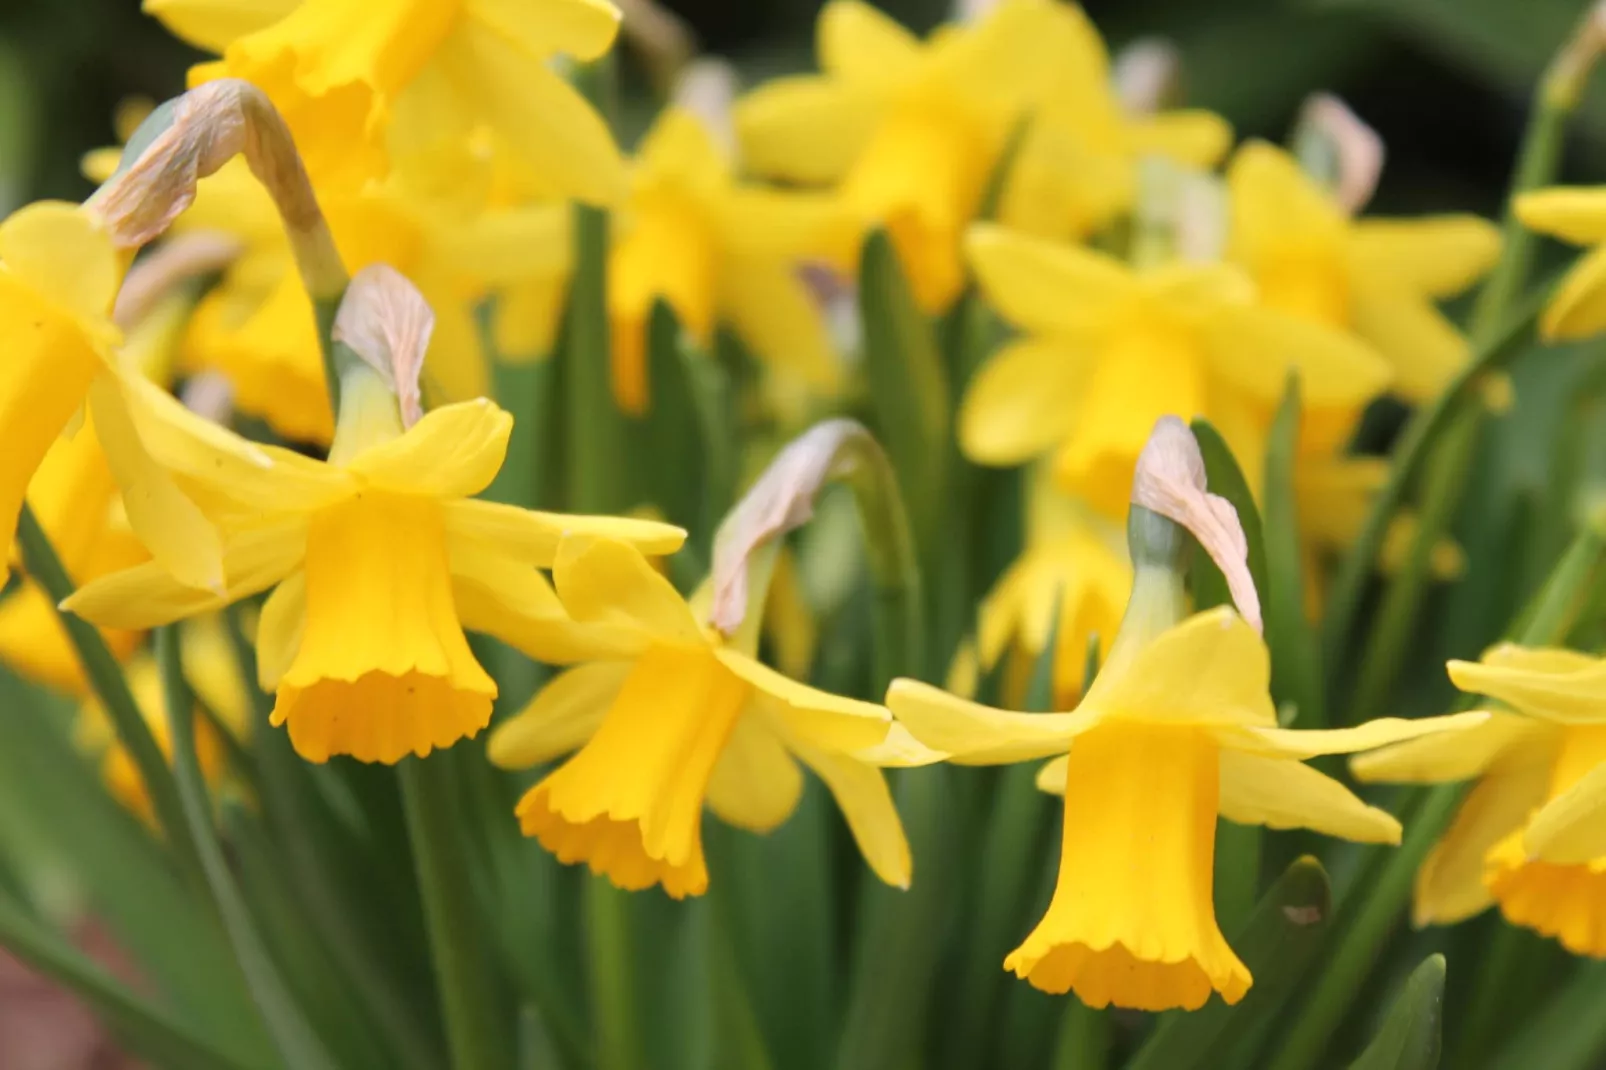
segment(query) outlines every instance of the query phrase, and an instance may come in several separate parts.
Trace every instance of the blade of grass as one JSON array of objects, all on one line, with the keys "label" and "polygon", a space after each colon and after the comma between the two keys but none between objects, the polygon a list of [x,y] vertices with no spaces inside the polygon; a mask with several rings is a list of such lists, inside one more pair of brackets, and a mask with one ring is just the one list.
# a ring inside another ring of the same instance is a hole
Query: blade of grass
[{"label": "blade of grass", "polygon": [[1305,613],[1305,596],[1295,480],[1301,413],[1301,395],[1297,375],[1291,375],[1268,437],[1264,490],[1265,518],[1263,529],[1267,587],[1263,592],[1267,644],[1271,658],[1271,693],[1276,703],[1292,702],[1297,710],[1292,727],[1320,729],[1327,726],[1317,638]]}]

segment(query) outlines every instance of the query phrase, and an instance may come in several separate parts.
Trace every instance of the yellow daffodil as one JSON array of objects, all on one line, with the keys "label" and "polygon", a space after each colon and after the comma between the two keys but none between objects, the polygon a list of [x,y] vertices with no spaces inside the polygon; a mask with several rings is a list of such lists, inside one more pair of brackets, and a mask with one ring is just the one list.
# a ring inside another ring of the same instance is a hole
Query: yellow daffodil
[{"label": "yellow daffodil", "polygon": [[824,693],[793,681],[755,660],[756,627],[746,641],[725,642],[632,548],[608,539],[569,537],[561,545],[553,572],[558,592],[574,620],[628,630],[631,641],[614,657],[583,664],[555,677],[521,713],[493,733],[489,755],[498,765],[521,767],[576,753],[527,792],[516,807],[521,827],[565,863],[584,862],[622,888],[636,890],[658,885],[675,898],[703,893],[709,883],[699,834],[704,804],[731,825],[757,832],[771,831],[792,813],[803,789],[799,760],[817,773],[835,796],[868,863],[882,881],[906,888],[912,875],[909,849],[879,766],[922,764],[942,757],[916,745],[881,706]]},{"label": "yellow daffodil", "polygon": [[222,77],[242,78],[262,88],[284,116],[315,179],[356,181],[385,175],[390,153],[413,155],[466,138],[479,123],[489,126],[504,146],[527,157],[561,192],[598,204],[610,203],[623,192],[623,167],[606,125],[550,63],[560,55],[591,61],[609,50],[621,16],[606,0],[381,0],[271,0],[250,4],[235,0],[146,0],[143,7],[188,42],[223,57],[191,70],[192,85]]},{"label": "yellow daffodil", "polygon": [[820,12],[817,43],[821,74],[774,79],[737,103],[735,118],[744,161],[757,174],[810,185],[833,184],[849,211],[865,227],[881,226],[888,230],[920,306],[940,311],[960,292],[965,278],[958,245],[965,225],[975,217],[993,169],[1047,62],[1038,5],[1003,3],[973,26],[946,28],[925,42],[860,0],[831,0]]},{"label": "yellow daffodil", "polygon": [[272,586],[256,637],[262,686],[277,693],[272,723],[286,726],[300,755],[320,763],[336,753],[388,763],[448,745],[485,727],[497,688],[469,651],[463,629],[488,632],[542,660],[566,660],[609,647],[608,629],[579,627],[567,618],[539,568],[548,566],[563,533],[594,530],[634,541],[649,552],[672,552],[685,537],[680,529],[649,522],[543,514],[469,498],[489,484],[503,462],[512,419],[486,399],[443,406],[405,427],[392,387],[364,365],[343,379],[341,419],[328,464],[281,449],[264,448],[272,467],[249,470],[210,450],[175,450],[162,457],[215,515],[223,537],[227,584],[216,592],[182,587],[152,564],[88,583],[67,604],[86,619],[114,627],[143,628],[203,613]]},{"label": "yellow daffodil", "polygon": [[[223,622],[216,616],[200,619],[181,633],[181,657],[185,677],[199,703],[215,715],[223,728],[242,739],[250,729],[251,697],[242,679]],[[115,738],[107,715],[96,699],[83,703],[73,734],[80,748],[99,756],[103,778],[112,797],[147,823],[154,825],[153,805],[135,764]],[[159,666],[148,653],[133,659],[126,669],[127,682],[140,711],[164,755],[171,761],[171,738]],[[196,755],[206,780],[215,787],[226,773],[225,743],[211,720],[198,712],[194,719]]]},{"label": "yellow daffodil", "polygon": [[688,333],[703,347],[711,346],[716,322],[728,322],[752,352],[775,369],[816,390],[832,390],[840,377],[822,314],[798,272],[803,260],[839,256],[847,241],[848,220],[832,200],[816,194],[773,191],[736,183],[728,161],[703,121],[691,112],[671,107],[646,135],[635,162],[630,193],[611,255],[608,300],[612,332],[614,392],[623,410],[635,414],[648,406],[647,323],[654,301],[664,298]]},{"label": "yellow daffodil", "polygon": [[1606,330],[1606,187],[1557,187],[1519,195],[1514,202],[1514,212],[1526,227],[1590,249],[1566,275],[1540,319],[1541,333],[1548,341],[1593,337]]},{"label": "yellow daffodil", "polygon": [[1008,172],[999,205],[999,219],[1013,228],[1050,238],[1079,239],[1109,223],[1114,217],[1131,209],[1136,193],[1138,163],[1146,157],[1159,156],[1196,169],[1213,167],[1230,146],[1231,128],[1221,117],[1200,109],[1138,114],[1129,111],[1117,94],[1104,41],[1078,5],[1051,0],[1013,0],[1040,11],[1038,31],[1054,57],[1035,96],[1030,122]]},{"label": "yellow daffodil", "polygon": [[1254,286],[1235,268],[1222,264],[1173,263],[1139,271],[1096,251],[1022,235],[993,225],[977,224],[966,239],[969,258],[983,292],[1002,316],[1028,333],[990,355],[971,381],[959,414],[959,440],[967,456],[981,464],[1014,465],[1052,449],[1058,483],[1112,516],[1123,511],[1136,459],[1159,415],[1206,416],[1222,429],[1246,473],[1261,472],[1266,427],[1291,370],[1297,369],[1307,405],[1353,409],[1384,390],[1390,369],[1368,348],[1344,332],[1254,304]]},{"label": "yellow daffodil", "polygon": [[1038,786],[1064,796],[1064,835],[1058,884],[1045,918],[1005,961],[1005,967],[1047,993],[1071,991],[1092,1007],[1115,1005],[1153,1011],[1201,1006],[1213,990],[1233,1004],[1249,989],[1252,977],[1219,932],[1211,899],[1216,818],[1280,828],[1302,827],[1363,842],[1398,843],[1401,828],[1390,815],[1366,805],[1339,784],[1301,762],[1313,756],[1362,750],[1446,727],[1443,722],[1385,720],[1346,730],[1303,732],[1280,729],[1268,694],[1269,662],[1261,637],[1229,608],[1222,607],[1181,620],[1185,599],[1180,574],[1140,565],[1132,598],[1109,658],[1078,708],[1068,713],[1022,714],[987,708],[913,681],[897,680],[888,694],[888,706],[918,739],[963,764],[1004,764],[1063,755],[1042,768]]},{"label": "yellow daffodil", "polygon": [[1574,953],[1606,958],[1606,765],[1606,660],[1570,651],[1502,644],[1487,651],[1479,663],[1450,661],[1449,673],[1458,688],[1508,704],[1492,713],[1487,723],[1459,733],[1401,744],[1353,759],[1354,772],[1363,780],[1427,783],[1477,780],[1452,823],[1417,875],[1413,915],[1417,924],[1451,924],[1497,903],[1508,921],[1554,937]]},{"label": "yellow daffodil", "polygon": [[[1490,269],[1500,253],[1498,228],[1477,216],[1459,214],[1410,219],[1354,219],[1284,151],[1258,140],[1239,148],[1227,170],[1231,215],[1229,255],[1253,275],[1265,305],[1314,322],[1352,331],[1376,348],[1394,369],[1393,389],[1408,401],[1421,402],[1434,398],[1468,358],[1467,343],[1434,303],[1461,293]],[[1316,408],[1318,400],[1307,396],[1307,407]]]}]

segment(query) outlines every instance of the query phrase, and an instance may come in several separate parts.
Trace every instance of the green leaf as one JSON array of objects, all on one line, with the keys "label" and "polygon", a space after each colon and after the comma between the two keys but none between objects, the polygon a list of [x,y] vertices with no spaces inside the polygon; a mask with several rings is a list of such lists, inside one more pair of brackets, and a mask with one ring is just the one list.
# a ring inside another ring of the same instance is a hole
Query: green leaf
[{"label": "green leaf", "polygon": [[[1190,425],[1205,462],[1209,492],[1224,498],[1236,509],[1248,543],[1248,566],[1257,591],[1264,597],[1268,582],[1265,544],[1260,515],[1242,470],[1224,439],[1211,423],[1201,418],[1195,418]],[[1206,554],[1195,552],[1191,566],[1191,583],[1197,610],[1231,603],[1225,580]]]},{"label": "green leaf", "polygon": [[1104,1070],[1109,1064],[1112,1042],[1112,1023],[1108,1013],[1088,1007],[1074,996],[1070,996],[1057,1041],[1052,1070]]},{"label": "green leaf", "polygon": [[1411,974],[1378,1033],[1359,1058],[1350,1065],[1350,1070],[1436,1070],[1440,1059],[1443,999],[1446,964],[1443,955],[1435,954],[1425,959]]},{"label": "green leaf", "polygon": [[1274,1019],[1320,948],[1331,916],[1331,894],[1326,873],[1314,857],[1298,859],[1267,892],[1243,928],[1229,942],[1255,978],[1251,990],[1235,1007],[1214,998],[1197,1012],[1170,1011],[1161,1017],[1159,1025],[1125,1070],[1184,1070],[1231,1065],[1222,1059],[1229,1046]]},{"label": "green leaf", "polygon": [[1606,963],[1593,962],[1581,966],[1565,986],[1549,999],[1538,1013],[1522,1027],[1488,1064],[1489,1070],[1595,1070],[1606,1056],[1606,1016],[1599,1011],[1606,998]]},{"label": "green leaf", "polygon": [[1267,587],[1260,591],[1264,602],[1265,633],[1271,659],[1271,693],[1276,703],[1292,702],[1297,710],[1293,727],[1315,729],[1327,727],[1317,638],[1305,613],[1305,596],[1295,480],[1301,412],[1300,386],[1296,374],[1291,374],[1269,434],[1266,460],[1264,546]]}]

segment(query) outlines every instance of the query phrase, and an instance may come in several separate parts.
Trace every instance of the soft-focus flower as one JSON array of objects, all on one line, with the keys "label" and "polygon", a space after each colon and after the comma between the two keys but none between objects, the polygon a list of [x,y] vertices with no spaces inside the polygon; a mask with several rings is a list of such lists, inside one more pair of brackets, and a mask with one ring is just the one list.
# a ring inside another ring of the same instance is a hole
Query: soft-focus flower
[{"label": "soft-focus flower", "polygon": [[1107,662],[1079,706],[1070,713],[1020,714],[985,707],[905,679],[893,683],[887,704],[917,738],[963,764],[1005,764],[1067,754],[1043,767],[1038,785],[1064,795],[1064,834],[1058,884],[1046,916],[1005,962],[1006,968],[1052,994],[1072,990],[1091,1007],[1115,1005],[1154,1011],[1201,1006],[1213,990],[1233,1004],[1250,988],[1251,976],[1219,931],[1212,906],[1213,858],[1217,817],[1277,828],[1304,828],[1363,842],[1398,843],[1401,828],[1391,816],[1363,803],[1337,782],[1301,763],[1310,757],[1365,749],[1441,729],[1446,722],[1381,720],[1348,730],[1305,732],[1279,729],[1268,693],[1270,662],[1257,632],[1225,606],[1181,620],[1185,598],[1179,574],[1140,567],[1129,608]]},{"label": "soft-focus flower", "polygon": [[[1284,151],[1266,143],[1252,140],[1237,151],[1227,171],[1231,213],[1229,256],[1252,273],[1265,305],[1317,323],[1354,331],[1387,359],[1394,372],[1393,389],[1408,401],[1421,402],[1434,398],[1468,358],[1467,343],[1434,303],[1461,293],[1492,267],[1501,249],[1498,228],[1480,217],[1462,214],[1409,219],[1378,218],[1355,220]],[[1348,434],[1350,421],[1334,415],[1338,433]],[[1307,407],[1315,408],[1317,399],[1307,398]]]},{"label": "soft-focus flower", "polygon": [[389,763],[470,737],[486,725],[497,688],[469,651],[463,629],[488,632],[541,660],[568,660],[608,647],[608,628],[579,627],[567,618],[542,573],[564,533],[594,531],[634,541],[648,552],[673,552],[685,537],[679,528],[645,522],[539,513],[469,498],[489,484],[503,462],[512,419],[486,399],[443,406],[405,428],[392,387],[364,365],[343,379],[341,420],[327,464],[282,449],[264,448],[272,467],[252,470],[224,463],[215,449],[167,451],[162,458],[207,505],[223,535],[227,585],[218,592],[181,587],[158,566],[142,566],[87,584],[67,604],[83,617],[109,626],[140,629],[203,613],[270,587],[276,588],[263,607],[257,642],[262,687],[277,694],[272,724],[287,725],[297,753],[319,763],[335,753]]},{"label": "soft-focus flower", "polygon": [[1104,41],[1078,5],[1052,0],[1012,0],[1040,12],[1037,30],[1054,62],[1043,72],[1041,88],[1036,89],[1030,122],[1008,170],[999,205],[999,219],[1010,227],[1042,236],[1063,239],[1080,239],[1131,209],[1137,192],[1137,169],[1142,158],[1158,156],[1195,168],[1212,168],[1230,146],[1231,128],[1222,118],[1205,110],[1181,110],[1146,114],[1131,112],[1117,94]]},{"label": "soft-focus flower", "polygon": [[798,270],[804,261],[839,254],[851,225],[833,200],[818,194],[769,190],[736,182],[728,160],[703,121],[689,111],[673,107],[665,111],[643,140],[631,176],[631,192],[620,218],[608,277],[615,396],[626,412],[643,413],[649,403],[647,326],[653,305],[660,297],[673,309],[680,324],[705,349],[712,345],[716,323],[729,323],[750,351],[772,368],[819,392],[836,387],[839,371],[822,314]]},{"label": "soft-focus flower", "polygon": [[845,205],[865,228],[880,226],[888,231],[921,307],[938,311],[959,294],[965,280],[959,245],[963,230],[979,210],[988,180],[1049,59],[1041,30],[1048,5],[1004,3],[974,25],[946,28],[925,42],[860,0],[832,0],[821,11],[817,30],[820,74],[774,79],[738,102],[735,118],[744,162],[757,174],[810,185],[834,184]]},{"label": "soft-focus flower", "polygon": [[1454,820],[1417,874],[1413,915],[1417,925],[1454,923],[1497,903],[1508,921],[1557,938],[1573,953],[1606,957],[1606,774],[1606,660],[1566,650],[1502,644],[1487,651],[1479,663],[1450,661],[1449,673],[1458,688],[1508,704],[1492,713],[1488,722],[1465,731],[1401,744],[1353,759],[1354,773],[1363,780],[1428,783],[1476,780]]},{"label": "soft-focus flower", "polygon": [[755,660],[752,643],[725,642],[632,548],[608,539],[569,537],[560,548],[553,578],[565,606],[576,621],[617,627],[631,636],[616,656],[572,668],[550,682],[520,714],[495,730],[489,754],[498,765],[521,767],[576,753],[527,792],[516,807],[522,828],[565,863],[584,862],[622,888],[636,890],[658,885],[675,898],[703,893],[708,884],[700,833],[704,804],[728,824],[764,833],[784,822],[798,804],[803,785],[799,760],[817,773],[833,793],[869,865],[884,882],[906,888],[911,874],[910,852],[880,766],[918,765],[941,758],[915,743],[882,706],[828,694],[795,682]]},{"label": "soft-focus flower", "polygon": [[1031,238],[993,225],[976,224],[967,239],[969,259],[985,295],[1002,316],[1027,332],[989,356],[970,383],[959,414],[959,438],[966,455],[980,463],[1010,466],[1052,450],[1058,483],[1112,516],[1123,512],[1136,460],[1160,415],[1204,416],[1219,426],[1247,473],[1261,472],[1265,430],[1291,370],[1299,371],[1303,398],[1310,407],[1355,408],[1385,389],[1390,370],[1371,350],[1344,332],[1254,304],[1254,286],[1232,265],[1175,263],[1138,271],[1098,251]]},{"label": "soft-focus flower", "polygon": [[285,118],[315,180],[353,181],[384,176],[390,156],[419,156],[466,139],[480,123],[492,129],[503,146],[528,158],[560,192],[599,204],[611,203],[624,191],[623,167],[606,125],[550,62],[561,55],[592,61],[608,51],[618,30],[619,11],[604,0],[313,0],[248,3],[238,0],[146,0],[144,7],[185,40],[223,58],[192,69],[191,84],[232,76],[261,87]]},{"label": "soft-focus flower", "polygon": [[1557,187],[1519,195],[1514,202],[1515,215],[1529,228],[1590,249],[1567,273],[1540,319],[1541,332],[1547,340],[1588,338],[1606,331],[1606,187]]}]

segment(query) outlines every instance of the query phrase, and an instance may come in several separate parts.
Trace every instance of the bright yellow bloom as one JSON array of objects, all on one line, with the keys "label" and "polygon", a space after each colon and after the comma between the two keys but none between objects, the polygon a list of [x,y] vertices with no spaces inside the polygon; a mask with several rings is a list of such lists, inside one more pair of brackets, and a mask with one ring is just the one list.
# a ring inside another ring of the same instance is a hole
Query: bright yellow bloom
[{"label": "bright yellow bloom", "polygon": [[817,194],[773,191],[736,182],[729,163],[702,120],[690,112],[673,107],[665,111],[643,141],[632,172],[631,190],[611,254],[607,301],[611,321],[614,393],[624,411],[641,414],[648,406],[647,324],[654,302],[661,298],[673,309],[682,327],[705,349],[711,346],[716,323],[728,322],[753,354],[776,370],[819,392],[833,390],[841,377],[821,311],[798,272],[803,261],[841,255],[852,226],[833,200]]},{"label": "bright yellow bloom", "polygon": [[[1387,359],[1394,372],[1393,389],[1408,401],[1421,402],[1435,397],[1468,359],[1467,343],[1434,303],[1461,293],[1493,266],[1501,245],[1497,227],[1472,215],[1447,215],[1414,219],[1354,219],[1284,151],[1264,142],[1251,141],[1238,150],[1227,171],[1231,213],[1229,256],[1249,270],[1260,288],[1260,300],[1268,306],[1311,321],[1354,331]],[[1338,433],[1347,434],[1351,421],[1334,415]]]},{"label": "bright yellow bloom", "polygon": [[1231,145],[1231,128],[1222,118],[1202,109],[1143,114],[1130,113],[1115,92],[1105,43],[1079,6],[1054,0],[1013,0],[1039,12],[1038,32],[1053,60],[1043,78],[1023,141],[1010,165],[999,206],[999,219],[1010,227],[1049,238],[1081,239],[1131,209],[1136,195],[1138,165],[1143,158],[1159,156],[1195,168],[1212,168]]},{"label": "bright yellow bloom", "polygon": [[319,763],[336,753],[388,764],[476,734],[488,721],[496,686],[471,654],[463,630],[486,631],[541,660],[569,660],[611,647],[608,628],[575,626],[538,569],[548,566],[563,534],[593,530],[631,540],[650,552],[673,552],[685,537],[680,529],[650,522],[545,514],[469,498],[489,484],[503,462],[512,419],[486,399],[443,406],[404,429],[395,398],[365,367],[345,376],[341,420],[328,464],[283,449],[265,448],[272,467],[252,470],[222,463],[216,451],[188,449],[162,456],[216,517],[223,535],[227,585],[218,592],[182,588],[155,565],[142,566],[87,584],[67,604],[81,616],[112,627],[143,628],[203,613],[270,587],[276,588],[263,607],[257,642],[262,687],[277,694],[272,724],[287,725],[297,753]]},{"label": "bright yellow bloom", "polygon": [[822,74],[774,79],[737,103],[735,117],[744,161],[757,174],[812,185],[834,184],[847,207],[865,228],[880,226],[888,231],[920,305],[931,312],[942,309],[960,292],[965,278],[958,245],[965,226],[976,216],[989,178],[1044,66],[1039,5],[1003,3],[975,26],[947,27],[924,44],[899,25],[860,0],[832,0],[820,11],[817,46]]},{"label": "bright yellow bloom", "polygon": [[967,236],[968,256],[984,294],[1003,317],[1027,332],[990,356],[972,379],[959,414],[959,440],[967,456],[979,463],[1011,466],[1053,449],[1058,483],[1112,516],[1124,512],[1136,460],[1160,415],[1204,416],[1218,426],[1251,479],[1263,469],[1265,429],[1293,368],[1298,370],[1307,406],[1353,409],[1380,393],[1390,380],[1387,364],[1346,333],[1254,304],[1252,284],[1231,265],[1174,263],[1140,271],[1094,250],[1050,242],[980,223]]},{"label": "bright yellow bloom", "polygon": [[1570,651],[1501,644],[1487,651],[1479,663],[1450,661],[1449,674],[1459,689],[1507,703],[1484,724],[1463,732],[1391,747],[1353,760],[1354,773],[1363,780],[1429,783],[1477,779],[1454,820],[1417,875],[1413,915],[1417,925],[1454,923],[1497,903],[1508,921],[1557,938],[1572,952],[1606,958],[1606,700],[1606,660]]},{"label": "bright yellow bloom", "polygon": [[1590,249],[1567,274],[1540,319],[1541,334],[1548,340],[1588,338],[1606,331],[1606,187],[1559,187],[1522,194],[1514,200],[1515,215],[1529,228]]},{"label": "bright yellow bloom", "polygon": [[622,888],[634,890],[659,885],[672,897],[702,894],[709,883],[699,834],[704,803],[727,824],[764,833],[787,820],[803,791],[798,760],[815,771],[832,791],[871,869],[887,883],[906,888],[912,871],[909,849],[880,767],[917,765],[941,758],[916,744],[882,706],[827,694],[793,681],[755,660],[756,632],[727,644],[633,549],[612,540],[571,536],[560,547],[553,577],[565,606],[577,621],[620,628],[631,635],[616,657],[581,664],[552,680],[520,714],[495,730],[489,754],[497,765],[519,768],[577,752],[525,794],[516,808],[522,828],[565,863],[584,862]]},{"label": "bright yellow bloom", "polygon": [[223,58],[191,70],[192,85],[222,77],[238,77],[259,86],[283,114],[315,180],[358,181],[385,175],[389,157],[421,155],[466,139],[481,123],[493,130],[503,146],[526,157],[561,192],[599,205],[613,202],[624,190],[623,166],[604,122],[550,64],[560,54],[591,61],[609,50],[618,29],[619,11],[604,0],[225,0],[146,0],[144,7],[185,40]]},{"label": "bright yellow bloom", "polygon": [[1006,764],[1061,755],[1042,769],[1038,786],[1064,795],[1064,830],[1059,879],[1047,914],[1003,965],[1051,994],[1072,991],[1093,1008],[1115,1005],[1153,1011],[1201,1006],[1213,990],[1233,1004],[1249,989],[1252,977],[1218,930],[1213,911],[1213,856],[1217,817],[1278,828],[1302,827],[1362,842],[1398,843],[1401,828],[1391,816],[1362,802],[1340,784],[1302,763],[1312,756],[1361,750],[1484,719],[1482,715],[1424,721],[1381,720],[1348,730],[1300,732],[1278,728],[1268,691],[1270,662],[1259,634],[1225,606],[1181,620],[1185,599],[1179,572],[1141,566],[1125,618],[1108,660],[1079,706],[1070,713],[1020,714],[980,706],[911,680],[896,680],[888,694],[888,706],[918,739],[964,764]]},{"label": "bright yellow bloom", "polygon": [[[212,616],[196,622],[181,633],[181,656],[185,677],[196,697],[238,739],[249,732],[252,700],[241,676],[222,620]],[[90,699],[81,706],[73,735],[78,746],[100,757],[103,779],[114,798],[148,824],[155,825],[151,800],[135,763],[116,740],[111,724],[98,700]],[[160,671],[155,659],[146,653],[133,660],[126,669],[127,681],[140,711],[164,755],[171,761],[171,738]],[[194,719],[196,753],[205,779],[214,786],[222,781],[226,771],[225,744],[209,719],[198,712]]]}]

